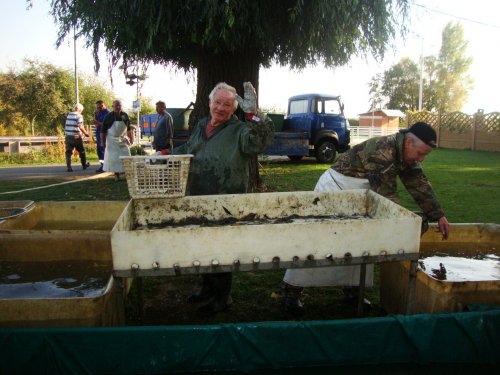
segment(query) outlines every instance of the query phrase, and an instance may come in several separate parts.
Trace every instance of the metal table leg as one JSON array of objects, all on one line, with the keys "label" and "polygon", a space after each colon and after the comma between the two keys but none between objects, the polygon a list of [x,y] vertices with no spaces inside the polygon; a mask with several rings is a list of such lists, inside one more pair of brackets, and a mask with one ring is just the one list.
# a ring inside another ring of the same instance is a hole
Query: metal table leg
[{"label": "metal table leg", "polygon": [[362,316],[363,314],[364,302],[364,297],[366,278],[366,263],[362,263],[360,266],[360,275],[359,290],[358,301],[357,312],[357,316]]},{"label": "metal table leg", "polygon": [[144,321],[144,310],[143,289],[143,279],[142,277],[138,277],[134,280],[137,282],[137,289],[138,309],[139,319],[141,323],[141,325]]},{"label": "metal table leg", "polygon": [[123,278],[119,277],[114,277],[115,284],[114,297],[117,309],[116,316],[116,325],[121,326],[125,325],[125,315],[124,298],[125,294]]},{"label": "metal table leg", "polygon": [[416,285],[416,281],[418,260],[411,260],[410,266],[409,277],[406,306],[406,313],[407,315],[411,313],[412,313],[413,304]]}]

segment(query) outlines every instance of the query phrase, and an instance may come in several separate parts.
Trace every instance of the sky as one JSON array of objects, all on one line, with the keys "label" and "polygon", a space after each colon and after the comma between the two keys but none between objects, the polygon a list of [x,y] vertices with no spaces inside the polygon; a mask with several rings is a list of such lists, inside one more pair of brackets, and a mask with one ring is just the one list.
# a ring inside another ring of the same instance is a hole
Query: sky
[{"label": "sky", "polygon": [[[259,105],[265,109],[276,109],[285,111],[288,97],[299,94],[313,92],[340,95],[344,101],[346,115],[351,118],[370,109],[369,82],[378,73],[382,73],[404,57],[409,57],[418,63],[423,50],[424,56],[438,54],[441,43],[441,32],[449,21],[460,22],[464,29],[464,36],[468,43],[467,54],[473,57],[473,64],[469,72],[474,81],[474,88],[469,93],[469,99],[462,111],[471,114],[482,108],[485,113],[500,111],[500,101],[498,93],[500,85],[500,76],[498,67],[500,38],[500,0],[417,0],[412,2],[410,20],[408,24],[410,31],[405,40],[396,39],[394,48],[388,49],[382,61],[376,61],[371,57],[353,57],[347,66],[326,69],[321,65],[307,68],[300,72],[277,66],[260,70]],[[49,0],[33,0],[33,7],[27,11],[25,0],[0,0],[0,71],[5,72],[11,68],[22,69],[23,58],[36,59],[75,71],[75,59],[73,39],[68,37],[60,47],[56,50],[57,28],[49,14],[50,4]],[[183,108],[196,98],[196,80],[194,74],[184,75],[168,67],[150,66],[141,91],[142,96],[150,98],[154,102],[164,100],[170,108]],[[136,87],[127,86],[122,73],[116,69],[113,74],[113,92],[124,101],[125,108],[131,108],[136,95]],[[84,48],[83,41],[76,41],[76,63],[79,74],[94,74],[94,63],[91,51]],[[105,53],[100,52],[101,69],[98,75],[103,82],[111,87]]]}]

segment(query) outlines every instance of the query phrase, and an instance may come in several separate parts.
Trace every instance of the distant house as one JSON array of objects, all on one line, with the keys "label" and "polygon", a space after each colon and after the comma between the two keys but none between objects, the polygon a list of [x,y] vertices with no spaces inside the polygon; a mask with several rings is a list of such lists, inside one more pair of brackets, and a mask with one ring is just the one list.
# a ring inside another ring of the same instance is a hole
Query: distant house
[{"label": "distant house", "polygon": [[359,114],[359,126],[387,127],[399,127],[400,118],[406,116],[403,112],[399,110],[382,109],[369,112]]}]

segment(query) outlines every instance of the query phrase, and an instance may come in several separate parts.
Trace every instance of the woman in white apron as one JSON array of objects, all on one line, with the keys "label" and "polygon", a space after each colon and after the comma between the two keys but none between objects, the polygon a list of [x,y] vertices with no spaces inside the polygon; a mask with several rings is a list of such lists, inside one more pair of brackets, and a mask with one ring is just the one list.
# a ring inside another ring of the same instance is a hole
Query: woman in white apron
[{"label": "woman in white apron", "polygon": [[129,146],[133,143],[134,139],[133,128],[131,127],[129,118],[127,114],[121,110],[122,105],[120,100],[115,100],[112,105],[113,111],[111,112],[104,118],[101,130],[101,142],[105,150],[103,170],[107,172],[111,172],[115,173],[115,179],[119,181],[119,174],[125,172],[120,156],[130,156]]}]

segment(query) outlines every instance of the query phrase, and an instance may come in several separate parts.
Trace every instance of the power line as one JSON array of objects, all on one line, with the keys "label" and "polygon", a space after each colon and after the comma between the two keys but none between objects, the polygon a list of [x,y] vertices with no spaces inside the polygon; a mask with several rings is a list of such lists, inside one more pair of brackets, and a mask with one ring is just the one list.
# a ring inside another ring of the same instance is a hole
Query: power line
[{"label": "power line", "polygon": [[425,9],[429,11],[437,13],[451,17],[465,21],[475,23],[484,26],[496,28],[500,29],[500,25],[496,25],[487,23],[485,22],[475,20],[464,17],[459,16],[446,12],[430,8],[426,6],[419,4],[415,3],[413,4],[417,6]]}]

